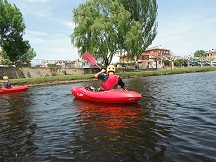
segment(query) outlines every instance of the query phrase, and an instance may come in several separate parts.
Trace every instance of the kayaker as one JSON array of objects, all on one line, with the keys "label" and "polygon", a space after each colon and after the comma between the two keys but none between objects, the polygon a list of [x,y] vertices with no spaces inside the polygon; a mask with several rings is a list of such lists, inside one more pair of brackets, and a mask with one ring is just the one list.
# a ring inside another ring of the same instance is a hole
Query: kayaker
[{"label": "kayaker", "polygon": [[11,86],[8,76],[4,76],[3,79],[3,81],[0,81],[4,83],[4,88],[11,88]]},{"label": "kayaker", "polygon": [[117,89],[118,85],[122,87],[124,90],[125,85],[121,78],[117,75],[115,75],[115,67],[113,65],[109,65],[106,70],[104,69],[103,69],[99,72],[96,74],[95,73],[95,78],[100,79],[98,80],[102,80],[101,87],[100,85],[99,91],[104,91],[112,89]]}]

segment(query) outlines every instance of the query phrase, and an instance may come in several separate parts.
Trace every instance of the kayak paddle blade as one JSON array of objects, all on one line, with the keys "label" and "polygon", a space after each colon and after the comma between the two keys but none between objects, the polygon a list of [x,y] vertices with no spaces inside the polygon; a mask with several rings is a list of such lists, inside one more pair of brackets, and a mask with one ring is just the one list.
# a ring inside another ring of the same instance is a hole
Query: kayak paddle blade
[{"label": "kayak paddle blade", "polygon": [[96,60],[95,59],[90,53],[86,52],[82,55],[83,60],[84,59],[89,63],[94,66],[97,66],[101,69],[97,64]]}]

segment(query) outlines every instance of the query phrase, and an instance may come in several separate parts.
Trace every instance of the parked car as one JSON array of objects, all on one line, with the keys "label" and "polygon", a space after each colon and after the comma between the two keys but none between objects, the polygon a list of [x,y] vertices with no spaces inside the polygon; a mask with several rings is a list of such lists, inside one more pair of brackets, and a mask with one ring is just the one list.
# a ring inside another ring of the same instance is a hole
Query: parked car
[{"label": "parked car", "polygon": [[194,62],[190,62],[190,66],[201,66],[201,63],[193,61]]},{"label": "parked car", "polygon": [[188,66],[188,62],[184,62],[182,65],[183,67],[187,67]]},{"label": "parked car", "polygon": [[211,66],[211,64],[209,63],[204,63],[203,66]]}]

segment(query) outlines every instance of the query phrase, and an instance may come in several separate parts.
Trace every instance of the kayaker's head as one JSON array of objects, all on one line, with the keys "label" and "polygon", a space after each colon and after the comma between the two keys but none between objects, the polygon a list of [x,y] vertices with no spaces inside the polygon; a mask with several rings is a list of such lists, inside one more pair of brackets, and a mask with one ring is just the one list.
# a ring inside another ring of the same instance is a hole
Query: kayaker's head
[{"label": "kayaker's head", "polygon": [[113,65],[109,65],[106,70],[107,73],[111,72],[115,73],[115,67]]},{"label": "kayaker's head", "polygon": [[8,76],[4,76],[3,79],[4,80],[8,80],[9,79]]}]

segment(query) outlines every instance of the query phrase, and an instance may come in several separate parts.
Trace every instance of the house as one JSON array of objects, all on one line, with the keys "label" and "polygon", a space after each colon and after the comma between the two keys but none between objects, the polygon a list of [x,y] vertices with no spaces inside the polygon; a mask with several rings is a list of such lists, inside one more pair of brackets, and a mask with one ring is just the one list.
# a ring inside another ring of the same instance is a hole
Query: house
[{"label": "house", "polygon": [[122,55],[121,57],[120,55],[120,62],[131,63],[129,62],[133,62],[135,61],[129,58],[128,59],[126,55]]},{"label": "house", "polygon": [[[145,69],[148,68],[162,68],[164,67],[164,63],[166,60],[170,60],[171,56],[171,51],[167,49],[161,48],[161,46],[155,46],[157,47],[152,47],[148,48],[144,51],[143,52],[139,57],[137,61],[139,68]],[[120,56],[120,62],[135,62],[132,60],[127,60],[127,58],[124,54],[124,56]]]},{"label": "house", "polygon": [[213,49],[206,52],[206,57],[211,58],[215,58],[216,60],[216,49]]},{"label": "house", "polygon": [[147,48],[141,55],[138,60],[139,66],[140,66],[145,69],[146,68],[162,68],[164,67],[164,63],[165,61],[170,59],[171,58],[171,54],[170,50],[162,48],[160,47],[162,46],[157,46],[155,47]]},{"label": "house", "polygon": [[206,59],[210,61],[211,63],[211,65],[215,65],[216,67],[216,49],[213,49],[206,52]]}]

